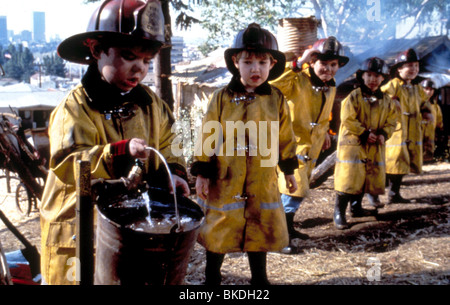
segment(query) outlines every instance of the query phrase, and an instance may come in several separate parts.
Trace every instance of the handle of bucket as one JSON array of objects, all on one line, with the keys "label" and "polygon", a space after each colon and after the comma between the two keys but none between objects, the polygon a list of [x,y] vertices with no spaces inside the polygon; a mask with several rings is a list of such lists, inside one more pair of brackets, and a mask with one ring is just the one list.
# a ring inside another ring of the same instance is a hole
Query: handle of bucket
[{"label": "handle of bucket", "polygon": [[148,150],[154,151],[160,158],[163,162],[165,166],[167,172],[169,176],[170,182],[171,183],[174,197],[175,210],[177,223],[177,227],[176,232],[180,232],[181,230],[181,224],[176,195],[176,188],[173,179],[172,174],[170,170],[166,160],[162,154],[156,149],[152,147],[146,145],[145,149]]}]

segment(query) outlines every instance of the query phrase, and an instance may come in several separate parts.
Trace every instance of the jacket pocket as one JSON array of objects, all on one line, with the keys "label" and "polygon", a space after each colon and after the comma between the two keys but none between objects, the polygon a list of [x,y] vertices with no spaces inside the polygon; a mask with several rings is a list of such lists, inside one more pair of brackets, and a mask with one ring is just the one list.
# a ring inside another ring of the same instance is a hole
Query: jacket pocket
[{"label": "jacket pocket", "polygon": [[72,248],[76,248],[75,231],[76,233],[75,227],[75,223],[69,222],[51,222],[49,228],[49,230],[46,242],[46,246],[55,247]]}]

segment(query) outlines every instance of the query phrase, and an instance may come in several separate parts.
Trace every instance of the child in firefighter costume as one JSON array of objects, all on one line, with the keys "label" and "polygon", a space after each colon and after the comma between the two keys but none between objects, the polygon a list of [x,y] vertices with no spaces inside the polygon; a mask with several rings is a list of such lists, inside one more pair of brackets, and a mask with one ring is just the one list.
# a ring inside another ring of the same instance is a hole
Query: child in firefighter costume
[{"label": "child in firefighter costume", "polygon": [[438,103],[438,99],[437,90],[435,83],[430,79],[424,79],[420,84],[423,88],[429,98],[429,102],[431,109],[431,114],[433,118],[431,121],[424,121],[423,140],[424,162],[433,162],[434,158],[436,132],[443,132],[443,118],[442,111]]},{"label": "child in firefighter costume", "polygon": [[[306,50],[300,59],[288,64],[283,74],[277,79],[270,83],[279,88],[287,99],[293,124],[294,131],[296,138],[296,154],[299,160],[299,168],[295,172],[298,189],[294,194],[290,194],[281,180],[279,185],[286,214],[287,223],[291,238],[307,239],[308,235],[299,233],[294,228],[294,216],[304,198],[309,194],[309,178],[321,151],[328,148],[331,142],[329,134],[329,120],[333,105],[336,92],[334,77],[339,68],[347,64],[349,58],[344,56],[343,47],[334,36],[326,39],[318,40],[311,49]],[[308,63],[309,67],[302,69],[302,63]],[[284,252],[288,252],[292,249],[286,248]]]},{"label": "child in firefighter costume", "polygon": [[[225,254],[232,252],[247,252],[251,271],[251,284],[269,284],[266,273],[266,252],[271,251],[279,251],[288,244],[288,236],[283,208],[277,186],[277,163],[284,173],[282,178],[290,191],[295,191],[296,185],[293,173],[298,164],[295,154],[295,141],[287,104],[281,92],[266,82],[282,74],[285,63],[284,54],[278,51],[278,47],[275,37],[268,31],[255,24],[250,24],[247,29],[240,31],[235,38],[233,46],[225,51],[224,55],[227,66],[233,77],[229,84],[212,95],[203,122],[203,134],[196,147],[201,146],[201,153],[197,153],[192,168],[192,174],[197,176],[196,189],[199,201],[205,210],[205,224],[201,227],[198,240],[207,250],[206,259],[205,284],[216,285],[222,283],[220,270]],[[211,126],[215,127],[215,132],[222,131],[211,146]],[[268,142],[272,149],[269,155],[263,152]],[[229,129],[229,125],[242,123],[241,128]]]},{"label": "child in firefighter costume", "polygon": [[422,173],[423,155],[422,134],[422,119],[430,120],[431,116],[431,111],[427,101],[428,97],[421,86],[414,82],[419,72],[419,59],[413,48],[399,54],[395,60],[395,64],[391,68],[391,73],[392,79],[386,84],[381,87],[381,90],[386,93],[393,99],[398,101],[399,105],[399,116],[396,129],[392,136],[386,143],[386,167],[387,179],[389,183],[388,204],[395,203],[407,203],[411,201],[402,197],[400,193],[400,187],[404,176],[411,172],[417,174]]},{"label": "child in firefighter costume", "polygon": [[89,160],[91,164],[91,178],[116,179],[127,175],[135,158],[145,159],[145,171],[150,175],[157,170],[159,162],[149,157],[145,149],[147,145],[156,148],[164,155],[171,167],[176,184],[184,188],[186,194],[189,186],[181,176],[185,176],[185,168],[182,159],[173,156],[171,152],[171,142],[175,136],[171,131],[171,125],[174,121],[173,115],[166,104],[152,91],[140,83],[147,73],[150,62],[164,43],[164,21],[159,2],[151,1],[145,2],[137,0],[107,0],[93,13],[87,32],[72,36],[63,41],[58,48],[59,55],[64,59],[89,66],[79,85],[72,89],[52,113],[49,128],[51,155],[48,177],[46,182],[40,210],[42,237],[41,269],[44,282],[48,284],[74,284],[77,277],[73,275],[74,267],[71,258],[75,257],[76,234],[75,219],[76,192],[75,181],[75,163],[79,160]]},{"label": "child in firefighter costume", "polygon": [[352,91],[341,103],[341,122],[338,142],[334,184],[336,192],[336,199],[334,215],[334,222],[337,229],[344,229],[348,227],[345,215],[348,202],[350,202],[350,209],[352,217],[361,217],[371,215],[371,211],[363,209],[361,205],[363,194],[367,193],[373,203],[377,203],[379,208],[378,194],[384,194],[385,186],[385,141],[393,134],[397,120],[397,114],[395,104],[388,95],[383,93],[380,89],[380,85],[388,74],[388,69],[383,60],[375,57],[366,60],[363,64],[361,69],[357,71],[357,79],[362,86]]}]

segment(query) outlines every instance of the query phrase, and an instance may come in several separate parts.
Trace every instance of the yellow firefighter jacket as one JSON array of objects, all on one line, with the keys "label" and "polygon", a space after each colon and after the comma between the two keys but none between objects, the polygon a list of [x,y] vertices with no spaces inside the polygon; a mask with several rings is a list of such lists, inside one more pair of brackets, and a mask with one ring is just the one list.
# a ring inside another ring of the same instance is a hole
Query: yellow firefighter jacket
[{"label": "yellow firefighter jacket", "polygon": [[404,175],[410,172],[415,173],[422,173],[423,156],[422,133],[422,116],[421,111],[430,111],[428,106],[426,94],[419,85],[407,85],[404,81],[399,78],[394,78],[382,87],[381,90],[386,93],[393,99],[398,100],[400,105],[399,110],[399,117],[396,129],[392,136],[386,143],[386,170],[387,174],[395,174]]},{"label": "yellow firefighter jacket", "polygon": [[[284,212],[277,186],[277,163],[287,173],[292,174],[298,163],[295,157],[295,142],[287,105],[280,91],[266,83],[257,88],[256,94],[247,93],[239,81],[233,79],[228,86],[214,92],[208,105],[203,122],[203,133],[197,142],[197,150],[192,169],[194,175],[200,174],[210,180],[207,201],[198,200],[205,210],[205,223],[200,229],[198,241],[209,251],[219,253],[259,251],[279,251],[288,244],[288,235]],[[217,142],[213,143],[212,137]]]},{"label": "yellow firefighter jacket", "polygon": [[[125,105],[129,107],[129,113],[118,112],[108,105],[113,102],[111,92],[100,90],[101,85],[97,86],[88,82],[84,85],[80,84],[70,92],[51,114],[49,129],[51,155],[48,178],[46,182],[40,211],[42,236],[41,244],[41,270],[44,280],[49,284],[75,284],[75,251],[76,241],[75,214],[76,196],[75,165],[77,160],[89,160],[91,164],[91,178],[115,179],[127,174],[128,164],[114,160],[111,150],[111,144],[125,139],[142,138],[151,146],[157,149],[167,158],[167,162],[182,167],[184,161],[171,155],[171,142],[175,135],[171,133],[171,125],[174,119],[167,105],[147,87],[139,86],[132,90],[132,95],[125,99]],[[150,158],[146,163],[147,173],[157,168],[159,162]],[[88,71],[82,82],[93,74]],[[85,89],[90,84],[90,90]]]},{"label": "yellow firefighter jacket", "polygon": [[386,140],[391,136],[395,129],[397,118],[397,113],[395,104],[387,94],[384,94],[379,90],[373,95],[369,93],[369,89],[365,86],[362,88],[358,88],[353,91],[342,101],[341,108],[341,124],[339,134],[335,172],[335,191],[351,194],[369,193],[374,195],[384,193],[385,185],[385,145],[380,143],[372,144],[367,143],[367,138],[370,132],[384,136]]},{"label": "yellow firefighter jacket", "polygon": [[332,109],[336,92],[334,84],[334,80],[326,85],[317,77],[311,68],[307,68],[299,72],[294,72],[288,64],[283,74],[277,79],[270,83],[279,88],[286,97],[290,110],[297,147],[296,148],[296,154],[299,160],[299,169],[294,172],[298,186],[298,190],[293,194],[289,194],[284,182],[280,178],[279,182],[280,192],[286,194],[299,197],[306,197],[309,190],[309,179],[321,151],[327,133],[329,129],[329,119]]},{"label": "yellow firefighter jacket", "polygon": [[436,99],[432,97],[429,101],[431,109],[431,113],[433,117],[432,121],[428,122],[423,122],[424,126],[423,135],[423,139],[424,161],[432,161],[433,159],[435,148],[435,141],[436,129],[443,129],[443,117],[441,109]]}]

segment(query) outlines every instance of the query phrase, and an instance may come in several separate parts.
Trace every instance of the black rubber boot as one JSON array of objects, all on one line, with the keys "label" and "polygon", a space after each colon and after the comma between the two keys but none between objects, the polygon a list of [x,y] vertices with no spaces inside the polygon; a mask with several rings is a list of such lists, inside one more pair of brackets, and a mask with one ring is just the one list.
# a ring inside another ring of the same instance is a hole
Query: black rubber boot
[{"label": "black rubber boot", "polygon": [[334,214],[334,223],[336,228],[340,230],[346,229],[348,228],[348,224],[346,220],[346,214],[345,216],[347,206],[350,199],[351,195],[339,192],[337,192],[336,195]]},{"label": "black rubber boot", "polygon": [[404,175],[396,175],[388,174],[387,177],[389,181],[390,191],[389,189],[388,198],[388,204],[399,203],[410,203],[411,201],[402,197],[400,194],[400,188],[402,181]]},{"label": "black rubber boot", "polygon": [[379,195],[375,195],[367,194],[367,197],[370,205],[378,209],[379,208],[383,208],[384,206],[383,202],[382,204],[379,198]]},{"label": "black rubber boot", "polygon": [[205,285],[213,286],[217,286],[221,284],[222,279],[220,270],[224,259],[225,254],[220,254],[207,251],[206,254],[205,280]]},{"label": "black rubber boot", "polygon": [[356,218],[358,217],[362,217],[375,216],[376,214],[376,210],[371,211],[371,210],[364,209],[362,206],[362,201],[364,194],[365,193],[358,195],[352,195],[350,199],[350,208],[351,216]]},{"label": "black rubber boot", "polygon": [[247,252],[252,277],[250,283],[251,285],[262,286],[266,286],[271,285],[267,278],[266,266],[267,252]]},{"label": "black rubber boot", "polygon": [[306,234],[304,234],[297,231],[294,226],[294,219],[295,213],[286,213],[286,219],[289,236],[289,238],[290,240],[296,238],[298,238],[304,240],[308,239],[310,237]]}]

